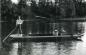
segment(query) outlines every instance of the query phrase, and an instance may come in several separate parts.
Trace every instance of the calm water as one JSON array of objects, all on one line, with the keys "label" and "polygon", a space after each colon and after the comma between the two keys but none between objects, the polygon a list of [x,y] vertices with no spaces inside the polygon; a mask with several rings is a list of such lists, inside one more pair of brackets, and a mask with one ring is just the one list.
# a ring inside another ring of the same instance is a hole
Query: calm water
[{"label": "calm water", "polygon": [[3,48],[0,49],[0,55],[86,55],[86,23],[84,23],[85,28],[85,32],[83,38],[82,36],[82,41],[71,41],[73,40],[67,41],[66,40],[64,41],[50,42],[21,42],[9,43],[11,44],[7,43],[6,44]]},{"label": "calm water", "polygon": [[17,43],[19,42],[14,43],[8,45],[11,45],[6,47],[8,48],[3,48],[0,52],[1,54],[0,55],[86,55],[86,42],[84,41],[62,41],[60,42],[29,42],[25,43],[27,42],[23,43]]}]

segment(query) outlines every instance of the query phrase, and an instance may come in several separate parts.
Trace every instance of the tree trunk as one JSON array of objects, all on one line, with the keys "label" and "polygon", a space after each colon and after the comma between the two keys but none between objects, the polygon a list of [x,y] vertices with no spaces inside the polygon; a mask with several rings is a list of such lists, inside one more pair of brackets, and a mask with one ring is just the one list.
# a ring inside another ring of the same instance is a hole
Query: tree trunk
[{"label": "tree trunk", "polygon": [[[1,47],[1,21],[0,23],[0,49]],[[1,8],[0,10],[0,22],[1,20]],[[1,7],[1,1],[0,3],[0,9]]]}]

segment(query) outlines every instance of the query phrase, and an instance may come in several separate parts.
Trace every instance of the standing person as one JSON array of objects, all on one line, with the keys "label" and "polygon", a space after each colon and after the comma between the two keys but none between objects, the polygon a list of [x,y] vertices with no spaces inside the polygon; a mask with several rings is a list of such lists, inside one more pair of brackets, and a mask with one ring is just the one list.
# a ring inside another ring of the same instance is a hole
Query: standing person
[{"label": "standing person", "polygon": [[22,25],[24,20],[21,20],[21,19],[20,15],[19,17],[16,21],[16,25],[19,29],[19,32],[21,32],[17,34],[20,34],[22,37],[22,29],[21,25]]}]

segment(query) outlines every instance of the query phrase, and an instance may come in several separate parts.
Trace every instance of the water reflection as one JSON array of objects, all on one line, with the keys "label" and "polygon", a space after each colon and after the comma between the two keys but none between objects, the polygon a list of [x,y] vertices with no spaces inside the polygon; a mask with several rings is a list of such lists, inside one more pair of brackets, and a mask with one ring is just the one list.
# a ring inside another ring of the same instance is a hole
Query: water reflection
[{"label": "water reflection", "polygon": [[18,43],[13,43],[12,45],[11,52],[10,50],[9,55],[18,55]]},{"label": "water reflection", "polygon": [[86,42],[86,22],[84,22],[85,30],[84,28],[85,31],[84,36],[82,38],[83,41]]},{"label": "water reflection", "polygon": [[65,41],[63,42],[31,42],[27,43],[29,42],[21,43],[13,43],[12,46],[11,50],[9,51],[9,55],[86,55],[86,51],[85,53],[86,49],[86,44],[84,42],[80,41]]},{"label": "water reflection", "polygon": [[[75,41],[69,40],[71,41],[66,40],[64,41],[50,42],[18,42],[7,44],[10,46],[8,47],[4,47],[3,49],[7,48],[8,49],[10,50],[4,50],[3,52],[7,54],[8,55],[86,55],[86,22],[84,23],[83,23],[85,27],[84,31],[85,31],[83,38],[82,36],[82,41]],[[1,54],[0,52],[0,55],[4,55],[5,54]]]},{"label": "water reflection", "polygon": [[86,55],[86,51],[85,53],[86,49],[86,22],[84,23],[85,29],[84,28],[85,31],[84,36],[82,38],[82,42],[77,42],[76,48],[75,52],[77,52],[76,55],[80,55],[80,54],[82,55]]}]

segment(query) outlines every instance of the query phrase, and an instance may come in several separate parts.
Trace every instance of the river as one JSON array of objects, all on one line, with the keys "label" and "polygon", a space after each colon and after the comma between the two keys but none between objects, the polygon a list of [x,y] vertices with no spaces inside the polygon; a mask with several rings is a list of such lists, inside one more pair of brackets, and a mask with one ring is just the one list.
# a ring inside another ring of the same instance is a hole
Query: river
[{"label": "river", "polygon": [[85,30],[84,35],[83,37],[82,35],[82,39],[81,37],[82,41],[77,41],[75,40],[76,41],[70,40],[61,41],[51,42],[15,42],[8,44],[7,42],[5,46],[2,46],[4,47],[0,49],[0,55],[86,55],[86,22],[84,23],[83,23],[85,27],[84,32]]}]

